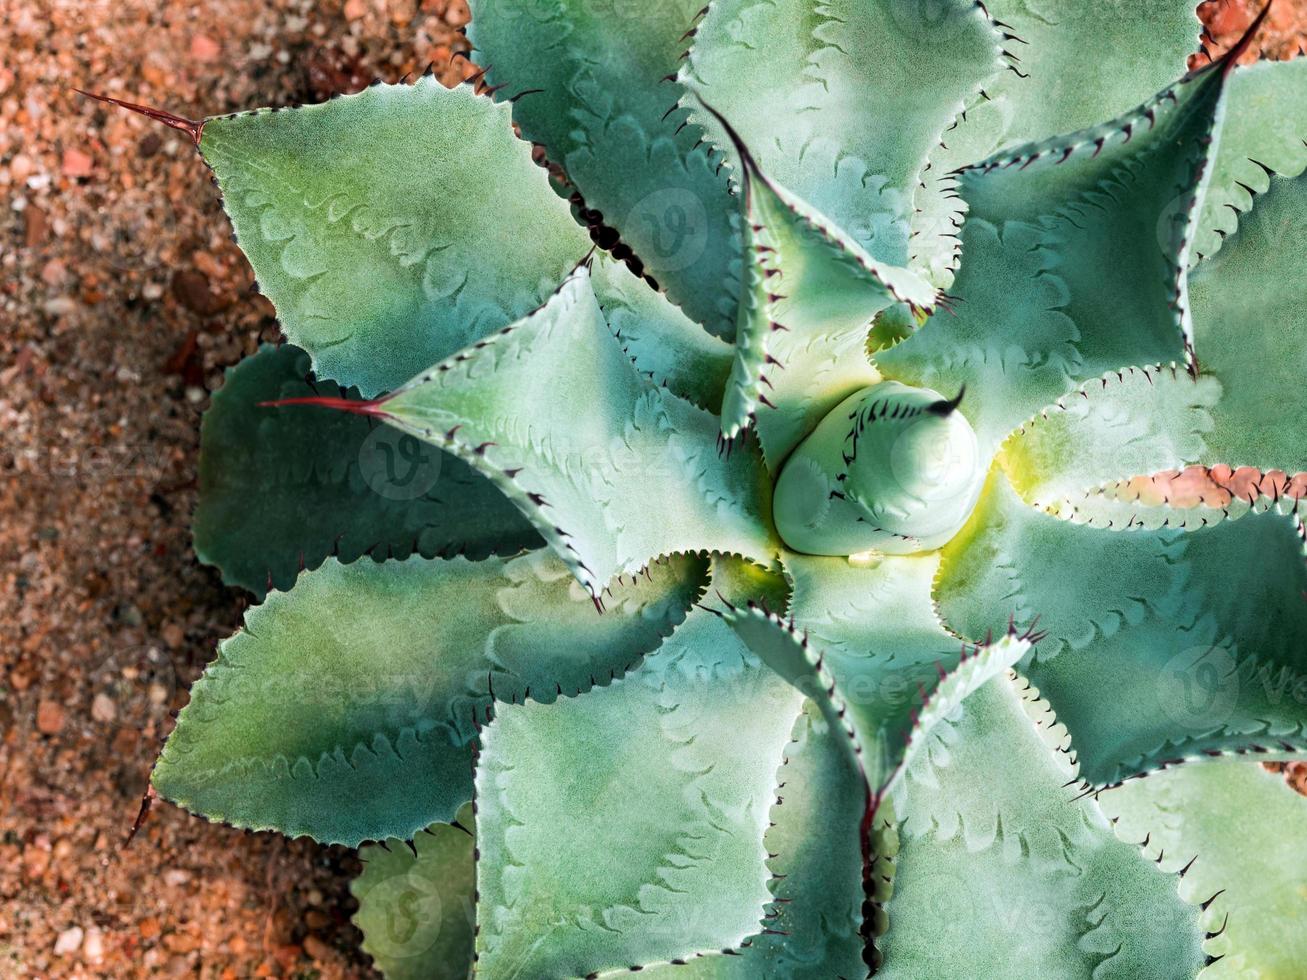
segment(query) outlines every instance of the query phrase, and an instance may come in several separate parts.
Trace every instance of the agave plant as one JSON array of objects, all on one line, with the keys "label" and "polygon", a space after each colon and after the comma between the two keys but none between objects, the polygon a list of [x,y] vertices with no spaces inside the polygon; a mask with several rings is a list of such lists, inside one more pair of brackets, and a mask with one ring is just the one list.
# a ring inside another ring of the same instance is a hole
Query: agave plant
[{"label": "agave plant", "polygon": [[211,820],[365,848],[358,919],[375,962],[391,977],[590,977],[626,971],[673,977],[1052,976],[1302,976],[1307,802],[1251,761],[1307,756],[1307,574],[1300,506],[1306,492],[1307,60],[1235,69],[1239,51],[1185,74],[1199,32],[1192,1],[714,0],[703,12],[677,0],[474,1],[470,38],[480,74],[452,91],[428,77],[304,107],[191,120],[144,110],[191,135],[220,186],[234,230],[289,340],[234,367],[203,421],[196,552],[260,600],[196,685],[152,773],[157,794]]}]

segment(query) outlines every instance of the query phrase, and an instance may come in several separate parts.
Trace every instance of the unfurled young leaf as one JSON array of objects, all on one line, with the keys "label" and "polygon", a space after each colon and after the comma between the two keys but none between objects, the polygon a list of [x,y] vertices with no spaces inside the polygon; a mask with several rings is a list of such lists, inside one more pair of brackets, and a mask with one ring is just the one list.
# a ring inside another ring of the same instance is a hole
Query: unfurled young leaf
[{"label": "unfurled young leaf", "polygon": [[1247,760],[1307,758],[1306,360],[1307,146],[1301,64],[1233,68],[1262,22],[1227,56],[1186,74],[1198,33],[1193,1],[715,0],[706,7],[611,0],[473,1],[469,34],[479,78],[450,92],[425,79],[307,107],[190,121],[129,105],[190,133],[217,176],[232,223],[294,346],[264,349],[232,371],[203,422],[196,552],[261,599],[195,685],[152,774],[155,793],[212,820],[364,848],[357,921],[376,966],[392,978],[588,978],[630,974],[707,980],[1039,976],[1301,976],[1302,802]]}]

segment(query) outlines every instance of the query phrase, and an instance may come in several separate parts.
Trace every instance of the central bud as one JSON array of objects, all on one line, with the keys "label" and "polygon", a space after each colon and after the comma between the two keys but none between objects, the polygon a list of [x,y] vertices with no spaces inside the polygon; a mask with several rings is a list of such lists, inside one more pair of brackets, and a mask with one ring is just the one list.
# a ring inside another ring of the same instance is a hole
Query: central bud
[{"label": "central bud", "polygon": [[973,429],[957,409],[961,397],[946,400],[939,392],[886,381],[861,390],[836,406],[795,450],[782,469],[774,492],[773,509],[776,528],[788,547],[806,554],[847,556],[869,551],[899,555],[932,550],[944,545],[962,528],[976,504],[986,475]]}]

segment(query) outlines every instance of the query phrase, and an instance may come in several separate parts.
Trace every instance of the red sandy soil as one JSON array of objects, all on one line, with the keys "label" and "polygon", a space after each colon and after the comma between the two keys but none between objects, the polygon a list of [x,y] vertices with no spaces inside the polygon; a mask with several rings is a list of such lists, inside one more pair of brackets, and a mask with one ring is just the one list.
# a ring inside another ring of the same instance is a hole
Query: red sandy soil
[{"label": "red sandy soil", "polygon": [[[252,273],[231,241],[213,189],[183,136],[73,95],[73,84],[196,117],[266,104],[314,101],[434,66],[448,84],[471,72],[465,61],[451,62],[467,12],[461,0],[196,0],[186,5],[145,0],[0,0],[0,501],[0,977],[359,977],[371,975],[352,925],[348,878],[357,869],[353,852],[214,826],[159,805],[132,846],[124,848],[154,756],[189,683],[239,621],[243,601],[194,559],[188,540],[200,415],[225,368],[277,335],[270,304],[250,291]],[[1302,48],[1307,0],[1280,0],[1261,43],[1269,55],[1287,56]],[[1252,19],[1253,2],[1219,0],[1202,6],[1219,51]]]}]

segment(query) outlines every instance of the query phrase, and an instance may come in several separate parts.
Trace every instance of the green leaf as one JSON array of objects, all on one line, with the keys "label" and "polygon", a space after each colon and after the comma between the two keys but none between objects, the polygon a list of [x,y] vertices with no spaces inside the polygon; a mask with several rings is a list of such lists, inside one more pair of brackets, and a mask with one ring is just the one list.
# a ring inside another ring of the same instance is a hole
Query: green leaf
[{"label": "green leaf", "polygon": [[1039,628],[1047,633],[1022,671],[1044,694],[1072,735],[1087,782],[1107,785],[1171,761],[1227,751],[1257,751],[1278,756],[1307,752],[1307,700],[1299,695],[1307,681],[1307,574],[1301,526],[1294,517],[1268,513],[1195,530],[1110,530],[1060,520],[1029,507],[996,475],[969,526],[945,550],[935,594],[943,621],[965,635],[976,636],[1005,624],[1010,614],[1022,622],[1039,615]]},{"label": "green leaf", "polygon": [[624,265],[601,253],[595,257],[592,267],[592,285],[609,327],[640,373],[684,399],[715,414],[720,412],[723,393],[734,355],[731,345],[710,334],[642,280],[632,275]]},{"label": "green leaf", "polygon": [[1220,108],[1224,73],[1218,68],[1184,79],[1125,116],[1097,128],[1008,151],[960,175],[961,194],[971,208],[962,232],[966,260],[953,288],[959,297],[955,311],[938,313],[913,336],[875,358],[884,375],[907,384],[950,392],[968,386],[962,409],[984,448],[993,449],[1022,421],[1086,381],[1125,367],[1172,363],[1184,357],[1189,345],[1189,320],[1184,283],[1191,221]]},{"label": "green leaf", "polygon": [[1198,911],[1180,900],[1175,877],[1163,873],[1132,846],[1117,839],[1094,799],[1071,800],[1075,765],[1060,749],[1061,736],[1045,706],[1023,701],[1012,681],[997,677],[965,701],[959,713],[934,728],[925,751],[918,752],[893,803],[900,825],[892,895],[884,906],[890,928],[878,941],[884,964],[876,977],[983,977],[1011,975],[1015,963],[1021,976],[1166,978],[1194,975],[1203,963]]},{"label": "green leaf", "polygon": [[1186,466],[1201,459],[1205,451],[1204,435],[1212,426],[1211,416],[1220,394],[1220,385],[1207,377],[1196,379],[1180,369],[1129,368],[1091,381],[1036,414],[1008,437],[998,458],[1017,491],[1031,505],[1069,517],[1087,490],[1120,478]]},{"label": "green leaf", "polygon": [[362,948],[388,980],[468,980],[472,966],[475,918],[475,869],[471,806],[461,811],[457,826],[438,823],[414,835],[411,848],[393,837],[383,845],[371,845],[360,850],[363,872],[352,884],[351,892],[360,905],[352,921],[364,933]]},{"label": "green leaf", "polygon": [[750,601],[746,605],[727,604],[726,619],[756,654],[819,705],[834,730],[845,735],[865,781],[870,800],[879,800],[889,789],[926,730],[990,678],[1015,664],[1030,647],[1029,638],[1007,635],[995,643],[970,648],[944,629],[932,607],[930,587],[939,566],[938,554],[915,557],[889,556],[870,567],[854,565],[844,558],[823,558],[786,554],[783,565],[793,585],[789,622]]},{"label": "green leaf", "polygon": [[1307,170],[1307,60],[1297,59],[1285,62],[1264,61],[1235,69],[1228,84],[1228,109],[1194,247],[1195,257],[1209,257],[1218,251],[1224,238],[1237,230],[1241,214],[1253,208],[1257,197],[1268,189],[1272,173],[1295,178]]},{"label": "green leaf", "polygon": [[1307,910],[1307,865],[1303,860],[1303,828],[1307,828],[1307,800],[1287,786],[1282,776],[1245,761],[1223,761],[1181,766],[1105,792],[1099,798],[1102,808],[1115,821],[1118,836],[1145,842],[1165,870],[1184,870],[1179,894],[1193,905],[1207,904],[1201,920],[1210,936],[1203,948],[1217,960],[1202,973],[1204,980],[1298,976],[1307,957],[1307,934],[1299,927]]},{"label": "green leaf", "polygon": [[1189,55],[1198,49],[1200,23],[1191,0],[1136,0],[1128,4],[1105,4],[1089,0],[986,0],[986,6],[1007,32],[1019,36],[1005,40],[1007,48],[1018,55],[1017,71],[1004,75],[986,93],[1001,101],[1009,122],[1001,142],[1037,141],[1089,126],[1121,114],[1152,96],[1185,70]]},{"label": "green leaf", "polygon": [[549,293],[586,251],[586,239],[531,158],[530,147],[513,136],[507,110],[463,86],[450,90],[426,76],[412,85],[380,85],[318,105],[215,117],[205,122],[199,148],[216,176],[236,234],[289,339],[311,353],[316,372],[373,396],[531,310]]},{"label": "green leaf", "polygon": [[[1008,69],[985,81],[982,97],[972,99],[931,152],[929,168],[915,196],[914,244],[930,247],[932,282],[947,288],[957,265],[958,249],[944,251],[932,246],[940,239],[956,233],[966,208],[957,198],[955,170],[988,158],[1004,148],[1079,130],[1120,115],[1146,101],[1184,72],[1189,55],[1198,48],[1199,23],[1192,0],[1137,0],[1110,4],[1089,0],[986,0],[986,6],[1000,30]],[[929,2],[916,5],[930,11]]]},{"label": "green leaf", "polygon": [[478,974],[487,977],[572,976],[639,967],[737,947],[757,930],[771,895],[763,841],[782,757],[802,702],[801,695],[761,664],[717,617],[699,610],[642,667],[610,686],[550,705],[502,706],[484,733],[476,780],[478,860]]},{"label": "green leaf", "polygon": [[747,238],[748,284],[736,332],[736,356],[723,403],[722,432],[730,440],[754,422],[768,463],[774,469],[836,404],[879,379],[865,354],[870,324],[875,314],[898,301],[922,310],[934,305],[934,291],[913,273],[881,264],[824,217],[763,175],[741,144],[745,161],[744,192],[750,228]]},{"label": "green leaf", "polygon": [[[1001,69],[999,35],[979,4],[966,0],[919,3],[900,0],[715,0],[697,31],[680,79],[705,103],[723,115],[752,149],[763,171],[830,218],[846,235],[881,262],[907,266],[913,197],[930,149],[984,82]],[[720,131],[706,118],[705,128],[716,137]],[[682,101],[695,110],[694,98]]]},{"label": "green leaf", "polygon": [[588,272],[582,267],[543,308],[524,320],[421,374],[375,407],[385,420],[470,462],[518,505],[591,593],[597,596],[614,574],[634,574],[656,556],[707,548],[769,562],[775,548],[770,536],[770,499],[765,470],[752,449],[724,456],[717,449],[718,419],[641,377],[609,332],[590,286]]},{"label": "green leaf", "polygon": [[676,105],[682,91],[674,76],[702,2],[694,0],[634,4],[625,0],[563,0],[525,4],[515,0],[472,0],[472,20],[467,34],[497,98],[513,101],[513,116],[525,138],[544,147],[550,161],[560,166],[578,193],[576,200],[596,242],[619,257],[635,257],[637,268],[666,290],[669,299],[714,334],[730,339],[736,303],[735,279],[739,256],[738,205],[698,129]]},{"label": "green leaf", "polygon": [[1307,390],[1302,383],[1307,368],[1307,294],[1303,278],[1303,256],[1307,249],[1307,175],[1291,179],[1272,177],[1268,192],[1259,196],[1255,210],[1243,217],[1239,231],[1220,252],[1200,265],[1190,277],[1197,359],[1203,373],[1212,375],[1222,384],[1222,400],[1213,415],[1214,429],[1207,434],[1208,456],[1203,462],[1283,470],[1291,474],[1307,470],[1307,442],[1302,435],[1301,419],[1307,414]]},{"label": "green leaf", "polygon": [[212,820],[354,846],[365,839],[408,838],[434,821],[450,821],[472,794],[472,740],[494,701],[553,701],[619,675],[634,665],[679,623],[705,583],[703,562],[681,557],[650,568],[648,575],[613,593],[610,612],[601,618],[558,560],[543,550],[512,559],[336,563],[302,575],[291,593],[275,593],[246,613],[245,628],[221,644],[218,658],[197,682],[155,767],[152,783],[162,796]]},{"label": "green leaf", "polygon": [[330,555],[348,563],[367,555],[375,559],[462,554],[475,559],[537,547],[543,543],[528,521],[488,481],[456,457],[358,415],[317,409],[260,407],[261,402],[314,395],[357,398],[356,390],[343,391],[333,382],[312,380],[308,354],[290,345],[263,348],[230,371],[202,420],[198,502],[193,528],[196,552],[202,561],[219,567],[227,584],[244,587],[261,599],[270,588],[289,590],[301,569],[315,569]]},{"label": "green leaf", "polygon": [[810,700],[797,720],[780,772],[779,795],[771,810],[772,825],[764,836],[773,897],[762,931],[746,940],[735,954],[714,953],[689,959],[684,964],[657,965],[643,974],[651,980],[754,980],[759,977],[783,977],[789,980],[828,980],[832,977],[863,978],[867,975],[861,933],[863,896],[860,827],[865,807],[865,789],[838,733],[828,725]]}]

